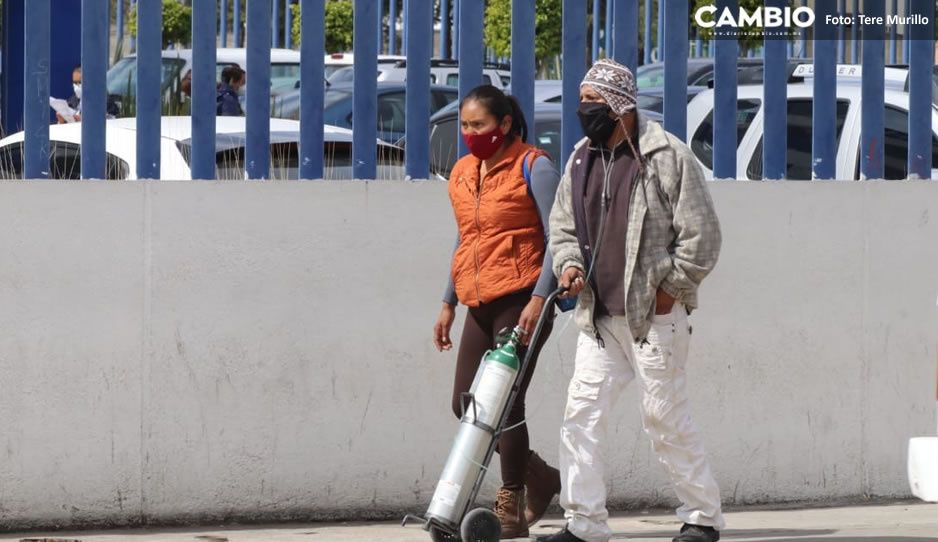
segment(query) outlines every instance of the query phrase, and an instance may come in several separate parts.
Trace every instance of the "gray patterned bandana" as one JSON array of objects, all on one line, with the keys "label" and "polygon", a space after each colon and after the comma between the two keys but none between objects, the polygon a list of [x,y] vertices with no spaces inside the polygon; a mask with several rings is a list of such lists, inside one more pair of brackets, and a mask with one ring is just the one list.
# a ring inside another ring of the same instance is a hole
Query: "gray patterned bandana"
[{"label": "gray patterned bandana", "polygon": [[631,71],[625,66],[610,59],[600,59],[590,68],[580,86],[588,85],[603,97],[616,116],[621,116],[636,108],[637,92],[635,78]]}]

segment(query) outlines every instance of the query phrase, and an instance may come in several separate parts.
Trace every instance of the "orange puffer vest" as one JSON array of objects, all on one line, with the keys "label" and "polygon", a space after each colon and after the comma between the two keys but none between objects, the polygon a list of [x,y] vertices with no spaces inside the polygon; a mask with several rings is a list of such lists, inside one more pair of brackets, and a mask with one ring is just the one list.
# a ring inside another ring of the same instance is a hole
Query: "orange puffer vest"
[{"label": "orange puffer vest", "polygon": [[523,172],[523,158],[527,155],[530,165],[541,151],[517,138],[505,149],[502,158],[488,173],[480,184],[480,160],[469,153],[454,165],[449,182],[449,193],[459,231],[460,241],[453,257],[451,270],[457,296],[460,302],[470,307],[491,302],[500,297],[534,286],[539,278],[545,250],[545,235],[535,202],[529,193]]}]

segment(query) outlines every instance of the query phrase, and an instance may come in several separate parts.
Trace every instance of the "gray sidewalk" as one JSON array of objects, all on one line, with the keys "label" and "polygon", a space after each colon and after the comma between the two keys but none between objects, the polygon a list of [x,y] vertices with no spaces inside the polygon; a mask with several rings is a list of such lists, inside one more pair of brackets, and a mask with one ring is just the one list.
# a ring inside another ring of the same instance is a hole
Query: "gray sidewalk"
[{"label": "gray sidewalk", "polygon": [[[723,536],[723,541],[744,542],[817,542],[826,541],[887,542],[913,542],[938,541],[938,504],[901,503],[897,504],[846,507],[779,510],[745,510],[727,514],[728,527]],[[19,541],[25,538],[40,539],[45,535],[88,542],[262,542],[334,541],[339,542],[426,542],[430,540],[428,535],[417,527],[402,528],[395,522],[377,523],[319,524],[255,527],[236,527],[185,529],[55,533],[0,534],[0,541]],[[615,540],[639,542],[669,542],[679,526],[673,515],[656,512],[624,515],[618,515],[611,520]],[[532,535],[552,533],[563,525],[563,518],[553,517],[544,520],[532,531]]]}]

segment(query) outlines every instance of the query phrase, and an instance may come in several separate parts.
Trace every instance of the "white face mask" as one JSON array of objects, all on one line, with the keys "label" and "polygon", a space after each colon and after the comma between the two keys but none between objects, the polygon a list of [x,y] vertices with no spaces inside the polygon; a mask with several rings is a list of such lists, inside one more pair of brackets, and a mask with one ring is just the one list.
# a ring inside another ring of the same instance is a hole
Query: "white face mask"
[{"label": "white face mask", "polygon": [[77,84],[73,83],[73,88],[75,96],[80,100],[82,96],[82,91],[81,84]]}]

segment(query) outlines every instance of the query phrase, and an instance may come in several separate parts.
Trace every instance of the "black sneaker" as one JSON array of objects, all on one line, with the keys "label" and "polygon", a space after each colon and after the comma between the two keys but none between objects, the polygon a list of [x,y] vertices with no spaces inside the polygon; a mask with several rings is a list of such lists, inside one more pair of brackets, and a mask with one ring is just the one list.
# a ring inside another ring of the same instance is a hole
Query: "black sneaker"
[{"label": "black sneaker", "polygon": [[720,535],[718,531],[712,527],[695,525],[685,523],[682,528],[679,535],[673,538],[672,542],[716,542],[720,539]]},{"label": "black sneaker", "polygon": [[586,542],[568,531],[565,526],[560,532],[550,535],[541,536],[537,538],[537,542]]}]

